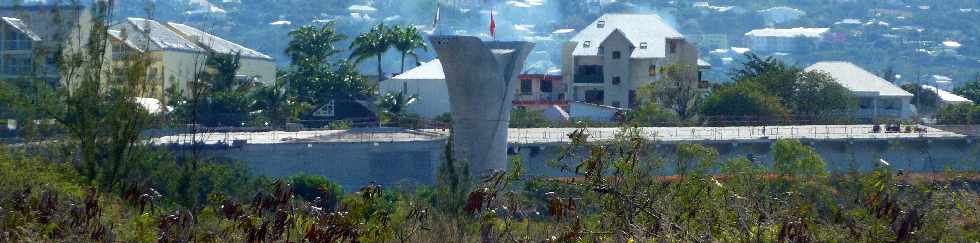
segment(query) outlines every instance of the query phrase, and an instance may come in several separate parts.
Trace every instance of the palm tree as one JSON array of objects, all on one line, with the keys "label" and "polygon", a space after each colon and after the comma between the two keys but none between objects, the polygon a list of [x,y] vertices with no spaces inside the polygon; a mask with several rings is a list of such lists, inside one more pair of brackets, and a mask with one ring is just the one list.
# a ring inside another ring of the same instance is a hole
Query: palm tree
[{"label": "palm tree", "polygon": [[287,121],[292,118],[292,111],[290,106],[291,102],[290,98],[285,89],[285,83],[283,79],[277,79],[273,85],[259,87],[251,94],[253,101],[251,104],[251,110],[262,110],[261,115],[265,116],[273,125],[283,125]]},{"label": "palm tree", "polygon": [[333,46],[336,43],[345,40],[347,37],[335,31],[335,23],[331,21],[319,28],[312,26],[304,26],[292,31],[289,33],[290,39],[286,52],[292,60],[294,65],[307,68],[319,66],[327,63],[327,59],[341,50]]},{"label": "palm tree", "polygon": [[383,78],[382,59],[383,54],[391,48],[393,36],[390,29],[386,27],[382,23],[374,27],[369,31],[361,34],[355,38],[350,47],[352,51],[350,58],[354,59],[354,63],[358,64],[369,58],[376,58],[377,60],[378,81],[380,82]]},{"label": "palm tree", "polygon": [[418,63],[418,57],[415,51],[417,49],[428,51],[428,48],[420,32],[414,27],[410,26],[406,28],[401,28],[396,26],[392,31],[394,35],[393,44],[395,48],[401,53],[401,72],[404,73],[405,69],[405,60],[406,56],[412,56]]}]

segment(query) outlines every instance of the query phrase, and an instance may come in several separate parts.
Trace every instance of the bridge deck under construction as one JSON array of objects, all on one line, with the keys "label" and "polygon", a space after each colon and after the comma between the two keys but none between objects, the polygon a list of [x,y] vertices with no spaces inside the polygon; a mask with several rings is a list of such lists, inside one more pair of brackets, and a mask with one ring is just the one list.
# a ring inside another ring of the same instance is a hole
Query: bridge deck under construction
[{"label": "bridge deck under construction", "polygon": [[[744,142],[784,139],[817,140],[884,140],[921,138],[936,139],[965,139],[966,135],[923,126],[925,132],[873,133],[873,125],[808,125],[806,126],[764,126],[722,127],[643,127],[638,129],[639,135],[650,140],[669,143],[698,142]],[[447,139],[448,130],[436,129],[408,130],[403,129],[378,128],[370,129],[301,131],[295,132],[276,131],[258,132],[234,132],[181,134],[152,138],[152,144],[188,144],[194,141],[205,144],[225,143],[230,144],[236,140],[243,141],[248,144],[307,143],[345,143],[368,142],[424,142]],[[508,130],[508,142],[514,144],[536,144],[565,143],[569,142],[568,135],[578,128],[531,128],[521,129],[513,128]],[[622,128],[585,128],[591,141],[607,141],[613,139],[622,132]]]}]

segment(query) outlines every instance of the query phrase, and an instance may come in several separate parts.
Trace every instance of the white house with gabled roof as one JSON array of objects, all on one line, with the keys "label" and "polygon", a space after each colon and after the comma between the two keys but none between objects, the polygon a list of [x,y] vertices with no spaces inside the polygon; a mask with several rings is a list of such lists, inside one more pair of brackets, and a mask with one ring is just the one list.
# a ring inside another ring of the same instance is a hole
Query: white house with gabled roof
[{"label": "white house with gabled roof", "polygon": [[791,28],[787,29],[765,28],[752,30],[745,34],[746,40],[746,44],[753,50],[763,52],[791,52],[799,50],[801,44],[814,45],[819,45],[824,39],[825,35],[829,32],[830,28]]},{"label": "white house with gabled roof", "polygon": [[833,62],[819,62],[807,67],[804,71],[817,71],[825,73],[832,77],[840,84],[849,90],[857,97],[859,108],[856,115],[861,119],[869,120],[890,119],[909,119],[915,111],[911,103],[913,95],[896,85],[873,74],[852,63],[832,61]]},{"label": "white house with gabled roof", "polygon": [[698,62],[698,52],[696,47],[679,32],[658,15],[646,14],[605,14],[577,33],[562,49],[562,60],[563,80],[567,85],[566,97],[570,100],[615,107],[628,108],[636,105],[636,89],[660,79],[660,71],[663,67],[672,66],[687,67],[682,75],[687,82],[697,82]]},{"label": "white house with gabled roof", "polygon": [[406,96],[413,96],[417,99],[406,107],[409,112],[417,114],[422,117],[432,119],[444,114],[450,112],[450,103],[448,94],[448,90],[442,65],[439,59],[436,59],[422,64],[401,74],[379,83],[379,89],[381,94],[396,93],[400,93]]}]

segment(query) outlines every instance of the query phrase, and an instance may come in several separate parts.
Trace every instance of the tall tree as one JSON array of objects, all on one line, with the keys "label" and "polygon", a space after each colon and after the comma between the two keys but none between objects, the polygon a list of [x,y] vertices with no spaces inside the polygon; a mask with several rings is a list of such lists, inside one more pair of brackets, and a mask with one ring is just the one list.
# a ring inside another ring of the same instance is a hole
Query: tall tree
[{"label": "tall tree", "polygon": [[723,86],[714,91],[711,96],[707,97],[702,106],[702,113],[710,122],[713,118],[723,121],[746,118],[757,119],[763,122],[781,121],[787,119],[789,115],[788,109],[783,106],[775,96],[768,94],[762,86],[753,82],[736,82],[736,83]]},{"label": "tall tree", "polygon": [[334,46],[335,44],[346,39],[345,35],[336,32],[335,23],[331,21],[318,28],[313,26],[304,26],[294,30],[289,33],[290,40],[286,52],[290,57],[294,66],[302,68],[313,68],[328,63],[329,58],[342,51]]},{"label": "tall tree", "polygon": [[393,35],[391,29],[387,27],[383,23],[377,25],[367,32],[361,34],[355,38],[350,47],[352,51],[350,58],[354,59],[353,64],[359,64],[368,58],[376,58],[377,62],[377,66],[378,82],[382,81],[383,77],[382,60],[383,55],[392,47],[393,39]]},{"label": "tall tree", "polygon": [[788,100],[788,105],[796,115],[805,115],[817,117],[822,117],[828,115],[834,115],[833,113],[845,114],[857,106],[857,101],[853,96],[849,90],[838,83],[829,75],[825,73],[812,71],[800,72],[795,79],[794,87],[792,95]]},{"label": "tall tree", "polygon": [[[321,27],[305,26],[290,32],[290,41],[286,51],[292,60],[292,65],[284,77],[288,82],[288,94],[295,97],[295,101],[307,104],[300,107],[312,107],[324,104],[334,99],[359,99],[368,96],[372,89],[354,69],[353,65],[346,61],[332,62],[331,58],[342,50],[336,48],[336,43],[345,40],[347,36],[337,33],[334,22],[329,22]],[[301,111],[292,111],[293,115]]]},{"label": "tall tree", "polygon": [[393,45],[401,54],[401,67],[400,72],[404,73],[405,69],[405,60],[406,56],[412,56],[418,63],[418,57],[416,51],[417,49],[428,50],[428,48],[420,32],[414,26],[404,27],[404,28],[396,26],[392,31],[394,35],[393,41]]},{"label": "tall tree", "polygon": [[940,103],[938,94],[934,91],[930,89],[925,89],[921,86],[917,84],[906,84],[901,86],[901,88],[908,92],[913,94],[913,98],[911,102],[917,109],[920,114],[926,113],[927,114],[936,112],[940,107]]},{"label": "tall tree", "polygon": [[732,74],[736,79],[736,83],[752,83],[760,87],[760,91],[777,99],[783,107],[787,108],[795,115],[812,116],[819,119],[834,118],[825,115],[838,114],[845,114],[855,107],[857,103],[850,91],[839,84],[828,74],[817,72],[808,72],[794,66],[788,65],[781,61],[772,57],[762,58],[753,54],[746,54],[747,59],[742,68],[733,70]]},{"label": "tall tree", "polygon": [[644,99],[643,103],[652,102],[656,102],[668,110],[673,111],[680,120],[685,121],[693,117],[696,113],[694,112],[703,98],[704,93],[699,87],[699,83],[694,76],[688,75],[696,72],[697,67],[678,65],[660,67],[659,73],[661,78],[655,82],[644,86],[640,88],[640,96]]}]

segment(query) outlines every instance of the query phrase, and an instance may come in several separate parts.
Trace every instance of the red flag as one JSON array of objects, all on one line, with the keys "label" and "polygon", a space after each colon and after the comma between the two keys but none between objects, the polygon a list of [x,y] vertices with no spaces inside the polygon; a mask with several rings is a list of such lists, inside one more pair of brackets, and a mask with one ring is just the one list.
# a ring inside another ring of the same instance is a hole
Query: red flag
[{"label": "red flag", "polygon": [[490,34],[493,39],[495,39],[495,29],[496,27],[493,14],[493,10],[491,8],[490,13]]}]

